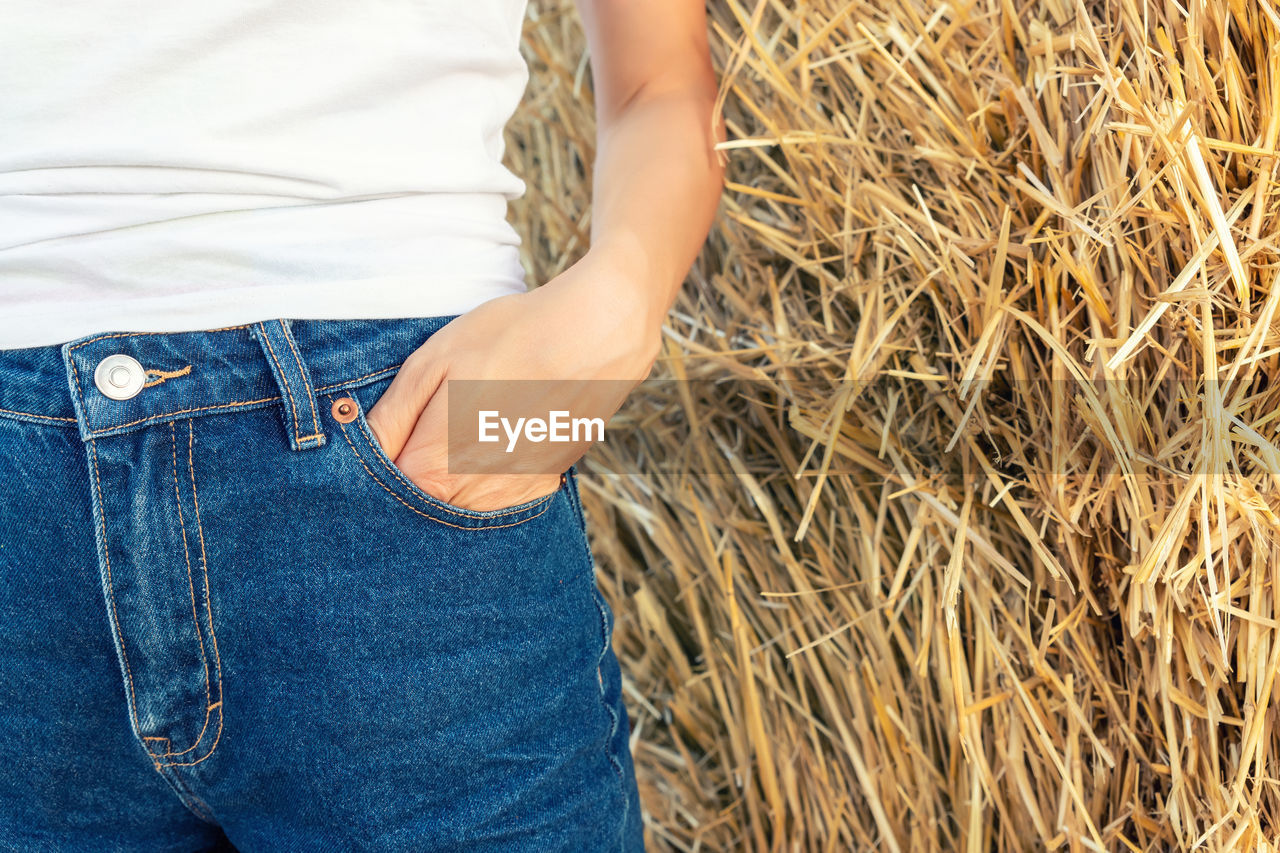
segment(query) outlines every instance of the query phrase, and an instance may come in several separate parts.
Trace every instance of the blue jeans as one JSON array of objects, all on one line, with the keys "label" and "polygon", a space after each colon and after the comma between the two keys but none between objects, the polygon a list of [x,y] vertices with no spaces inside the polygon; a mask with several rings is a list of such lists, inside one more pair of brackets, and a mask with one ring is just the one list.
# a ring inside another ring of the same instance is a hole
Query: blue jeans
[{"label": "blue jeans", "polygon": [[[611,648],[613,616],[596,583],[574,468],[565,473],[557,492],[507,509],[479,512],[453,506],[422,491],[387,458],[364,419],[406,357],[452,317],[415,319],[269,322],[191,333],[94,335],[61,345],[0,351],[0,849],[27,851],[641,851],[641,818],[617,660]],[[104,376],[97,366],[113,354],[136,367]]]}]

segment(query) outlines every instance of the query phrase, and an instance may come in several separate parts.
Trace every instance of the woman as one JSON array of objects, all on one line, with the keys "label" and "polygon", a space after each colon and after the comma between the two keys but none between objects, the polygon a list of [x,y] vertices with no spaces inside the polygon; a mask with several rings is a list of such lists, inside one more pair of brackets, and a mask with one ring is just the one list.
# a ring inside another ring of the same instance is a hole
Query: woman
[{"label": "woman", "polygon": [[0,850],[642,850],[641,820],[609,610],[595,583],[574,465],[585,444],[532,443],[520,466],[486,468],[449,450],[445,383],[469,379],[496,390],[533,378],[572,387],[573,405],[608,415],[654,364],[662,319],[710,227],[722,178],[704,9],[689,0],[579,0],[590,52],[599,131],[590,250],[562,275],[528,290],[505,207],[526,188],[502,163],[502,132],[528,81],[519,49],[523,0],[388,0],[375,4],[167,0],[51,4],[8,0],[0,33],[0,583],[0,837]]}]

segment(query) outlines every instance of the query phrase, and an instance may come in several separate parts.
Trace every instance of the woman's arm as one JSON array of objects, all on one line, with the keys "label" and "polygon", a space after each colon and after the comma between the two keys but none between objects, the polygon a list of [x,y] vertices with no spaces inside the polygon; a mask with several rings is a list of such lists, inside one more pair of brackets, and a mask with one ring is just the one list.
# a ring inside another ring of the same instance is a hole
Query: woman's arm
[{"label": "woman's arm", "polygon": [[710,60],[705,10],[701,0],[577,0],[589,47],[597,116],[597,154],[594,168],[591,254],[606,257],[606,263],[638,271],[631,285],[644,288],[650,310],[644,321],[656,333],[705,240],[722,190],[723,170],[713,146],[724,138],[721,123],[711,124],[718,84]]},{"label": "woman's arm", "polygon": [[[470,451],[455,433],[448,442],[443,383],[452,380],[491,380],[478,387],[493,388],[495,397],[481,408],[516,408],[515,393],[503,398],[513,379],[551,379],[566,391],[555,408],[571,408],[574,415],[613,415],[630,389],[648,375],[660,349],[662,322],[706,237],[718,203],[724,173],[713,147],[724,135],[713,115],[717,84],[709,57],[705,11],[699,0],[578,0],[590,50],[598,127],[590,246],[583,258],[555,278],[529,292],[491,299],[445,326],[411,355],[367,418],[387,453],[406,474],[428,493],[469,509],[496,509],[551,493],[563,472],[585,452],[585,445],[539,444],[519,460],[542,474],[449,474]],[[479,449],[493,460],[493,445]]]}]

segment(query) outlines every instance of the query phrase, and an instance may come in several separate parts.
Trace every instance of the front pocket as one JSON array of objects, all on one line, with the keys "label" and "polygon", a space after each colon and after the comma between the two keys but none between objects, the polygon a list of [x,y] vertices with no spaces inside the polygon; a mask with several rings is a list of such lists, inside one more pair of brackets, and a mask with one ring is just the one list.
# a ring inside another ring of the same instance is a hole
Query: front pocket
[{"label": "front pocket", "polygon": [[345,392],[336,392],[325,397],[327,409],[345,395],[356,402],[356,417],[348,423],[340,422],[330,414],[330,421],[364,473],[406,509],[437,523],[460,529],[473,530],[504,528],[524,524],[546,513],[556,500],[569,501],[567,479],[562,475],[560,488],[547,495],[510,507],[491,510],[473,510],[457,506],[429,494],[416,485],[389,457],[370,428],[365,416],[366,407],[377,400],[390,382],[390,378],[384,378],[375,383]]}]

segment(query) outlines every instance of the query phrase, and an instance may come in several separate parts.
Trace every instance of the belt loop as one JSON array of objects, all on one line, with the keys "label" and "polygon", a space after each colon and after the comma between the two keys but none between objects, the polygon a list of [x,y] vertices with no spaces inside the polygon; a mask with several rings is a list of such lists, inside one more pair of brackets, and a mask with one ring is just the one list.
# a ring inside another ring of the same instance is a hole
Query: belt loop
[{"label": "belt loop", "polygon": [[251,329],[262,348],[281,393],[286,430],[292,450],[303,450],[324,446],[327,436],[321,424],[318,406],[313,385],[287,320],[277,319],[254,324]]}]

